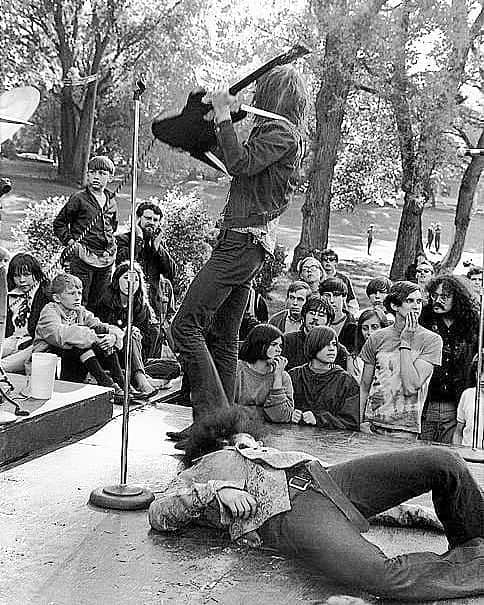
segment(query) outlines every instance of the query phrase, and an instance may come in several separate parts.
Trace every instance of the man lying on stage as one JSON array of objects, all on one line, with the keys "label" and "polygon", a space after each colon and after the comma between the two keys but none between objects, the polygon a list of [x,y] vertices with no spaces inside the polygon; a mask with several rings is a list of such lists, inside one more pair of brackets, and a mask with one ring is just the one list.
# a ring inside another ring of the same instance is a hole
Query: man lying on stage
[{"label": "man lying on stage", "polygon": [[[186,452],[193,465],[180,473],[150,507],[149,518],[152,528],[162,532],[175,531],[193,523],[228,529],[232,539],[276,549],[302,560],[341,583],[381,596],[405,600],[449,599],[484,594],[484,497],[463,460],[453,452],[435,447],[417,447],[396,452],[373,455],[325,468],[319,460],[303,452],[284,452],[263,446],[256,438],[257,428],[242,409],[233,408],[217,412],[209,423],[208,418],[195,427],[188,441]],[[361,534],[369,529],[367,519],[400,503],[431,490],[436,512],[445,530],[450,550],[441,556],[431,552],[412,553],[388,559],[378,547],[363,538]]]}]

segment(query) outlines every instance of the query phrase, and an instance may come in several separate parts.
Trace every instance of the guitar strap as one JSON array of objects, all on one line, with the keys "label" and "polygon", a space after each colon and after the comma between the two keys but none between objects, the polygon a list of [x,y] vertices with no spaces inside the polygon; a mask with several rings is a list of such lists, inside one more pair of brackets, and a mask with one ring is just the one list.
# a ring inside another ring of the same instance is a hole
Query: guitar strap
[{"label": "guitar strap", "polygon": [[[240,104],[240,110],[249,113],[270,119],[281,120],[293,126],[292,122],[285,117],[275,113],[244,104]],[[228,175],[229,174],[225,165],[212,151],[207,151],[203,154],[212,162],[223,172]]]},{"label": "guitar strap", "polygon": [[[62,264],[66,261],[69,255],[72,251],[76,243],[81,243],[91,230],[103,213],[104,209],[101,209],[92,219],[88,224],[74,243],[70,246],[66,246],[59,256],[59,263]],[[126,185],[132,174],[132,168],[123,178],[113,191],[113,197]],[[158,139],[154,138],[152,140],[140,156],[138,163],[142,164],[147,156],[151,151],[156,140]]]}]

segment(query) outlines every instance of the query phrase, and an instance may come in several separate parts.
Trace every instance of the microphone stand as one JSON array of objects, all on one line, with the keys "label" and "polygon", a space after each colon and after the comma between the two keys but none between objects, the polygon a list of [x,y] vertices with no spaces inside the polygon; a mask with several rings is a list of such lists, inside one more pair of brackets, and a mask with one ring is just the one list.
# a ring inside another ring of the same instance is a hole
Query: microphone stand
[{"label": "microphone stand", "polygon": [[[484,423],[484,413],[481,415],[482,404],[481,381],[483,377],[483,370],[482,365],[483,361],[484,319],[484,271],[481,276],[480,299],[480,316],[478,340],[478,357],[476,383],[476,391],[475,398],[473,435],[472,444],[472,448],[466,448],[462,454],[464,459],[470,462],[480,463],[484,462],[484,427],[479,426]],[[479,444],[479,434],[482,429],[483,435]],[[482,260],[484,266],[484,241],[483,244],[483,256]]]},{"label": "microphone stand", "polygon": [[125,349],[125,377],[123,407],[121,458],[121,476],[119,484],[93,490],[90,497],[90,503],[104,508],[123,510],[137,510],[147,508],[154,499],[153,493],[145,488],[127,485],[127,461],[129,410],[129,393],[131,377],[132,332],[134,288],[136,273],[134,269],[135,255],[136,221],[136,203],[137,183],[140,98],[146,88],[144,83],[141,79],[137,81],[134,93],[134,119],[132,153],[131,219],[130,230],[130,258],[128,276],[128,312]]}]

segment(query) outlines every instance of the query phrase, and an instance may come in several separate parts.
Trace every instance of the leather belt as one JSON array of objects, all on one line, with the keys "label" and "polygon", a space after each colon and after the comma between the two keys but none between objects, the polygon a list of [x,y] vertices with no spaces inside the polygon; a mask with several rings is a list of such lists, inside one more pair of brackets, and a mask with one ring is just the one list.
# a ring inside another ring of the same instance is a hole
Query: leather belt
[{"label": "leather belt", "polygon": [[226,239],[240,242],[249,243],[254,243],[254,234],[250,232],[241,232],[231,229],[222,229],[219,234],[219,239]]}]

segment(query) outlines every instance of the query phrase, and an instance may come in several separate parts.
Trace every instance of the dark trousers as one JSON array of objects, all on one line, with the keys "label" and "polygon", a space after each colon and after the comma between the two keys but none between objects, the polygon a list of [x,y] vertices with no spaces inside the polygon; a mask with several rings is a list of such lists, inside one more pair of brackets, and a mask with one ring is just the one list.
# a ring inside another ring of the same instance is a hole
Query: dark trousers
[{"label": "dark trousers", "polygon": [[332,501],[311,489],[304,492],[290,488],[292,510],[271,518],[260,530],[264,543],[301,559],[341,583],[382,596],[407,600],[449,599],[484,594],[484,502],[483,495],[464,462],[458,454],[435,447],[419,447],[414,449],[365,457],[331,467],[327,470],[341,490],[364,516],[368,518],[425,492],[431,491],[436,512],[444,527],[451,550],[443,555],[428,552],[407,554],[389,558],[376,546],[367,541]]},{"label": "dark trousers", "polygon": [[106,290],[111,281],[112,267],[96,268],[89,265],[77,257],[74,257],[70,262],[70,273],[76,276],[81,280],[83,287],[82,303],[85,307],[94,312],[101,296]]},{"label": "dark trousers", "polygon": [[233,404],[238,350],[238,333],[248,298],[251,280],[258,272],[264,260],[264,251],[260,245],[254,242],[251,235],[228,230],[222,232],[210,258],[194,279],[172,323],[172,334],[177,352],[180,356],[184,370],[188,375],[191,392],[191,399],[195,421],[212,410]]},{"label": "dark trousers", "polygon": [[[83,382],[88,372],[86,366],[81,362],[80,357],[85,351],[77,348],[67,349],[59,349],[54,352],[61,357],[61,374],[60,379],[73,382]],[[124,385],[124,381],[118,356],[118,353],[115,349],[111,354],[107,354],[95,345],[91,348],[103,369],[109,372],[113,380],[121,387]]]},{"label": "dark trousers", "polygon": [[451,444],[453,435],[457,424],[457,410],[455,402],[439,401],[434,401],[428,400],[425,406],[423,414],[420,439],[426,441],[431,441]]}]

